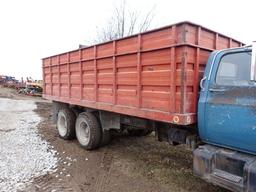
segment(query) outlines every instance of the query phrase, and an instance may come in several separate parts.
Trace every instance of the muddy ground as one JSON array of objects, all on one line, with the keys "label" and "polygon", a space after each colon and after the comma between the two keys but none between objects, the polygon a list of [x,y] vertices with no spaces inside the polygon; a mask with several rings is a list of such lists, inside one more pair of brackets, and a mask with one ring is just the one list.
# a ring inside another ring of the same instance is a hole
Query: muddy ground
[{"label": "muddy ground", "polygon": [[55,192],[59,191],[94,192],[176,192],[198,192],[202,191],[215,192],[226,192],[222,188],[209,184],[194,176],[192,172],[192,152],[183,146],[171,146],[168,144],[155,141],[154,134],[144,137],[134,137],[124,136],[115,137],[109,145],[94,151],[87,151],[81,148],[76,140],[69,141],[65,141],[59,138],[56,127],[52,122],[52,118],[51,103],[42,99],[17,95],[15,91],[2,88],[0,88],[0,97],[6,97],[16,99],[27,99],[35,101],[37,105],[35,112],[43,118],[38,126],[41,137],[50,143],[58,153],[58,168],[56,172],[35,178],[32,183],[23,191],[40,191],[44,192],[49,191]]}]

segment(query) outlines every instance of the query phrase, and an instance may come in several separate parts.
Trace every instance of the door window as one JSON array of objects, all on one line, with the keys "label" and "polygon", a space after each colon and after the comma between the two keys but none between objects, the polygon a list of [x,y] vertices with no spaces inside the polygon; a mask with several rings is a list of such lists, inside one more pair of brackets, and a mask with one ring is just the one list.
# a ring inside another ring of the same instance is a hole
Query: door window
[{"label": "door window", "polygon": [[221,59],[218,69],[216,79],[216,83],[219,85],[240,86],[244,85],[248,85],[250,81],[251,58],[251,52],[242,52],[238,53],[235,53],[224,55]]}]

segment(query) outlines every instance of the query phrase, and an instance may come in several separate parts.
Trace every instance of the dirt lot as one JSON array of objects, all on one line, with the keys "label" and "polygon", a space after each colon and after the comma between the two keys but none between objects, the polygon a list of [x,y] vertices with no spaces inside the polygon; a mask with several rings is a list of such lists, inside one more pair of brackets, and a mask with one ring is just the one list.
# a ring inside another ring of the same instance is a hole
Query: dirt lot
[{"label": "dirt lot", "polygon": [[51,102],[37,98],[18,96],[15,92],[0,87],[0,97],[6,97],[16,99],[27,99],[35,101],[37,105],[37,109],[35,111],[42,119],[38,126],[39,132],[42,138],[50,143],[57,152],[58,162],[57,172],[34,178],[32,182],[24,191],[40,191],[44,192],[48,191],[57,192],[55,191],[100,192],[166,192],[175,191],[184,192],[189,191],[196,192],[200,191],[217,192],[223,192],[227,190],[209,184],[193,176],[192,169],[192,152],[181,146],[174,147],[167,144],[155,141],[153,134],[146,137],[135,137],[123,136],[115,137],[109,145],[103,148],[89,152],[81,148],[76,140],[70,141],[65,141],[59,138],[57,132],[56,127],[52,122]]}]

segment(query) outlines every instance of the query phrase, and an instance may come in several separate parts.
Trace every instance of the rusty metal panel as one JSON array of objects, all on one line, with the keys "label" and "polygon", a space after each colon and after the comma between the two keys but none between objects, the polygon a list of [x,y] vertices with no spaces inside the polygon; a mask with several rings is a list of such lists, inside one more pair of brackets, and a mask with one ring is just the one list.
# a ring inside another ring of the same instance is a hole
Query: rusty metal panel
[{"label": "rusty metal panel", "polygon": [[209,54],[214,50],[244,45],[240,42],[235,40],[201,26],[188,22],[183,22],[136,35],[64,53],[43,59],[44,98],[115,112],[150,119],[184,125],[195,123],[197,107],[199,82],[203,75],[204,70]]}]

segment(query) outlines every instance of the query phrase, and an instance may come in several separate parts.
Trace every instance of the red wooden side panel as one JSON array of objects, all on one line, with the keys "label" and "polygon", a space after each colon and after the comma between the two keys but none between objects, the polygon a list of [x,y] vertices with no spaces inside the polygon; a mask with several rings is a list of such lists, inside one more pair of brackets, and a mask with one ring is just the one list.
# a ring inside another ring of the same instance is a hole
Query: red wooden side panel
[{"label": "red wooden side panel", "polygon": [[89,60],[87,61],[83,61],[82,64],[82,98],[86,100],[93,101],[94,99],[94,83],[95,79],[94,72],[94,68],[93,66],[94,62],[93,60]]},{"label": "red wooden side panel", "polygon": [[117,40],[50,57],[43,59],[44,86],[44,97],[50,99],[88,107],[111,111],[140,117],[184,125],[196,122],[196,116],[199,86],[199,82],[203,75],[204,70],[208,57],[212,50],[239,46],[243,45],[241,43],[205,28],[188,22],[184,22],[178,24]]},{"label": "red wooden side panel", "polygon": [[138,40],[137,36],[133,37],[132,37],[116,41],[116,54],[121,55],[121,54],[125,54],[137,52],[138,48]]},{"label": "red wooden side panel", "polygon": [[137,105],[137,80],[138,76],[137,67],[137,54],[132,54],[128,55],[118,56],[116,59],[116,81],[117,97],[116,104],[136,107]]},{"label": "red wooden side panel", "polygon": [[242,43],[207,29],[200,26],[197,26],[190,23],[183,24],[183,28],[187,34],[182,36],[182,28],[179,29],[178,41],[183,42],[188,45],[184,49],[184,60],[182,64],[182,73],[181,71],[183,85],[182,86],[181,104],[182,112],[180,113],[196,113],[197,109],[198,96],[199,90],[199,82],[203,75],[204,69],[207,62],[209,56],[212,50],[220,49],[224,49],[234,47],[238,47],[243,45]]},{"label": "red wooden side panel", "polygon": [[[76,99],[80,99],[80,77],[81,79],[80,74],[79,62],[73,62],[75,63],[71,63],[69,67],[70,67],[70,97]],[[76,54],[76,57],[79,58],[79,56],[80,55]],[[75,58],[74,56],[73,58]]]},{"label": "red wooden side panel", "polygon": [[173,28],[171,27],[167,28],[162,30],[150,32],[142,35],[141,44],[141,48],[143,51],[147,50],[163,48],[163,47],[167,47],[176,43],[175,41],[176,37],[175,35],[172,35],[172,32]]},{"label": "red wooden side panel", "polygon": [[182,37],[182,33],[181,31],[179,37],[180,35],[179,41],[182,42],[188,43],[193,45],[197,45],[204,48],[209,49],[224,49],[232,47],[239,47],[243,45],[242,43],[231,38],[229,38],[225,36],[200,26],[195,25],[190,23],[187,23],[183,25],[186,32],[186,35],[181,38]]},{"label": "red wooden side panel", "polygon": [[[97,60],[97,75],[98,93],[98,100],[99,102],[103,102],[112,103],[113,99],[113,78],[114,80],[113,71],[113,61],[112,57],[110,57],[106,58]],[[107,53],[106,51],[105,53]]]}]

